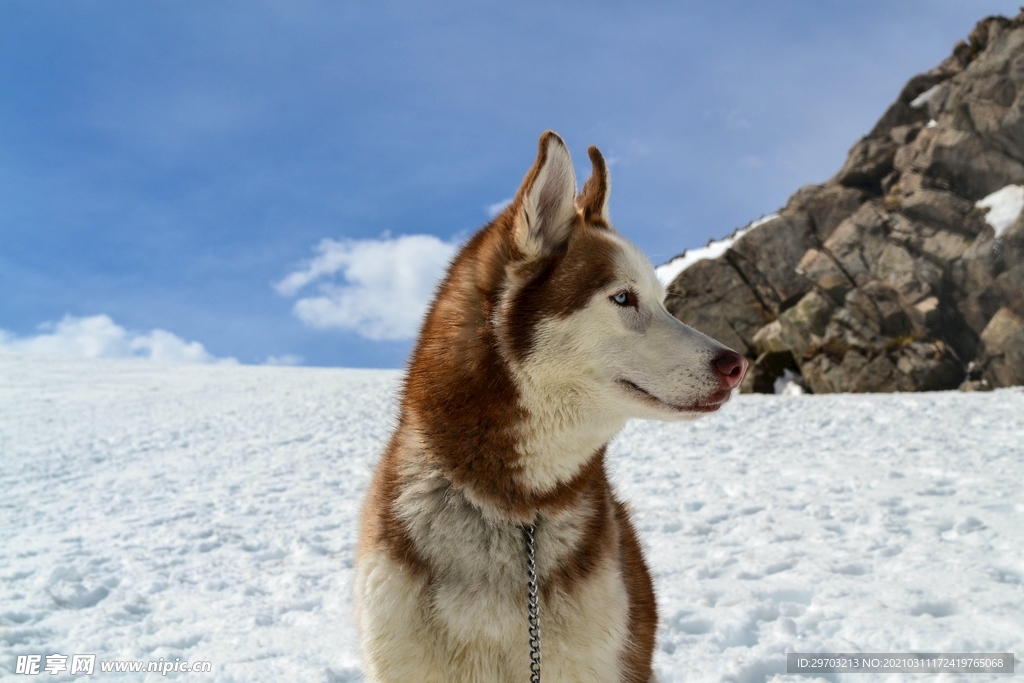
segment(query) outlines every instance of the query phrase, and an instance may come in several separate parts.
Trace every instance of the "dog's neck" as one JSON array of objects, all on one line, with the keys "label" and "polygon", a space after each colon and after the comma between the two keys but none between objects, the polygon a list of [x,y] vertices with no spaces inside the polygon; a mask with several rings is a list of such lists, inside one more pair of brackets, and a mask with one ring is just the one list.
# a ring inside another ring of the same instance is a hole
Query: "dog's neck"
[{"label": "dog's neck", "polygon": [[527,380],[520,382],[521,401],[527,408],[526,415],[519,429],[518,451],[521,457],[521,470],[517,477],[527,489],[538,494],[544,494],[563,486],[574,479],[596,452],[602,451],[627,420],[613,411],[603,409],[587,387],[543,383]]},{"label": "dog's neck", "polygon": [[[604,456],[606,445],[622,427],[626,419],[600,411],[583,395],[569,387],[544,387],[516,381],[507,366],[492,366],[489,374],[464,373],[459,382],[448,387],[450,400],[421,400],[414,368],[410,372],[410,385],[400,421],[416,435],[424,458],[434,463],[439,473],[488,516],[521,524],[533,522],[547,511],[562,509],[584,496],[605,477]],[[439,386],[432,396],[443,395]]]}]

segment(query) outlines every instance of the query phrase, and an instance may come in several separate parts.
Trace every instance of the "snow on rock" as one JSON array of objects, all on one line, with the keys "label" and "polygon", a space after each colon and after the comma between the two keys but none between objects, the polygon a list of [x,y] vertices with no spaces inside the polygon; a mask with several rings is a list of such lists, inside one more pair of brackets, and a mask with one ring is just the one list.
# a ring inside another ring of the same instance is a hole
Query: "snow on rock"
[{"label": "snow on rock", "polygon": [[800,382],[800,375],[792,370],[786,368],[780,377],[776,378],[773,384],[773,393],[776,395],[784,395],[786,396],[805,394],[804,387]]},{"label": "snow on rock", "polygon": [[942,84],[941,82],[923,92],[910,103],[910,107],[917,109],[925,107],[931,99],[938,91]]},{"label": "snow on rock", "polygon": [[985,220],[995,231],[995,236],[998,237],[1017,220],[1024,208],[1024,186],[1018,185],[1008,185],[976,202],[975,206],[988,210],[985,216]]},{"label": "snow on rock", "polygon": [[726,252],[733,244],[750,231],[776,218],[779,214],[773,214],[761,218],[738,230],[724,239],[711,241],[704,247],[686,250],[679,256],[654,269],[661,284],[667,287],[683,271],[698,261],[718,258]]},{"label": "snow on rock", "polygon": [[[358,512],[371,469],[392,427],[399,372],[281,367],[164,365],[132,360],[61,359],[0,355],[0,678],[12,677],[16,654],[95,653],[99,659],[212,661],[215,668],[202,681],[362,681],[352,616],[351,590]],[[738,396],[718,414],[693,423],[631,422],[609,450],[609,464],[620,495],[631,503],[655,578],[661,618],[656,666],[661,682],[811,680],[785,677],[785,652],[1024,651],[1023,461],[1024,391],[1016,388],[991,392],[866,395]],[[165,680],[159,675],[101,674],[95,680]],[[835,674],[832,683],[863,683],[864,675]],[[988,681],[997,677],[974,674],[941,680]],[[71,681],[66,671],[46,680]]]}]

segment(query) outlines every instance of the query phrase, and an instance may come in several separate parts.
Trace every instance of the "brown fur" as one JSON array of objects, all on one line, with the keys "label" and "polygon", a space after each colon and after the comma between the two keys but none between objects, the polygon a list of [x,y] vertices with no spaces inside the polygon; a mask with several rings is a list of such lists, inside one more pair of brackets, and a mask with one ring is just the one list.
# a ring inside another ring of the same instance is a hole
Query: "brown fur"
[{"label": "brown fur", "polygon": [[609,284],[613,278],[613,260],[612,245],[597,236],[598,228],[582,224],[572,232],[566,250],[531,265],[524,278],[528,283],[513,301],[508,318],[512,349],[518,361],[523,362],[533,345],[533,333],[539,320],[546,318],[567,317],[584,306],[596,292]]},{"label": "brown fur", "polygon": [[623,661],[628,683],[647,683],[651,675],[651,662],[656,642],[656,633],[658,620],[656,603],[652,580],[646,565],[637,535],[625,505],[616,502],[616,515],[620,532],[620,560],[630,602],[629,629],[632,646],[624,652]]},{"label": "brown fur", "polygon": [[608,172],[605,160],[596,146],[590,146],[587,151],[592,163],[592,175],[585,183],[580,195],[577,199],[577,206],[582,212],[582,216],[585,222],[609,227],[603,215],[610,187],[609,188]]}]

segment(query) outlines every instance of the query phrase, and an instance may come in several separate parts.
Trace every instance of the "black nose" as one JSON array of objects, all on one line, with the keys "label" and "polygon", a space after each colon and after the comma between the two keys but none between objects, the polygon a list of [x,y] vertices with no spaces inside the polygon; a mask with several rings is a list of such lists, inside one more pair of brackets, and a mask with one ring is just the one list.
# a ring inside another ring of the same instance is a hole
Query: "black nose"
[{"label": "black nose", "polygon": [[713,365],[722,376],[727,386],[731,389],[739,385],[742,380],[749,363],[744,357],[737,353],[730,350],[725,350],[716,357],[712,362]]}]

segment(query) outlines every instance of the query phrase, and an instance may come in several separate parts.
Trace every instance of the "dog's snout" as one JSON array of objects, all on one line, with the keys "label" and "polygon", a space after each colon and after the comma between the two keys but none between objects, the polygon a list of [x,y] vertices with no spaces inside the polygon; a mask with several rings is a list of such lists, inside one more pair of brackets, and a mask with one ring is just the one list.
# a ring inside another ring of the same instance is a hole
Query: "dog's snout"
[{"label": "dog's snout", "polygon": [[746,358],[739,354],[729,350],[725,350],[711,362],[721,375],[726,385],[731,389],[739,385],[743,378],[749,363]]}]

